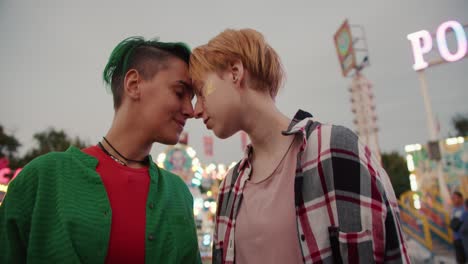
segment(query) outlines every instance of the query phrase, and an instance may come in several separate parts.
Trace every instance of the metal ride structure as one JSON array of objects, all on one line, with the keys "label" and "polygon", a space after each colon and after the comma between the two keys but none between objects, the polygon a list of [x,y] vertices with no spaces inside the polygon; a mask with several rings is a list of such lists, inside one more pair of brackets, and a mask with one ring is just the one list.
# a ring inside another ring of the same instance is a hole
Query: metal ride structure
[{"label": "metal ride structure", "polygon": [[[349,89],[350,93],[351,109],[354,115],[354,123],[356,128],[356,132],[364,143],[371,148],[380,160],[380,149],[378,141],[378,132],[376,108],[373,91],[372,83],[363,75],[362,70],[366,67],[370,66],[369,55],[367,41],[365,31],[363,27],[359,25],[350,25],[346,19],[334,35],[334,40],[343,75],[345,77],[352,76],[352,81]],[[351,33],[351,29],[358,33],[355,38]]]}]

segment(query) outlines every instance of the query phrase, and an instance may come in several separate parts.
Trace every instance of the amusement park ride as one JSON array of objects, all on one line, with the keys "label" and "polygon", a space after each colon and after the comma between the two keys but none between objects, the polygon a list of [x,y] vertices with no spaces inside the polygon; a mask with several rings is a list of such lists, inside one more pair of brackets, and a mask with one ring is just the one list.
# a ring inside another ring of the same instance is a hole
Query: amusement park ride
[{"label": "amusement park ride", "polygon": [[224,177],[228,169],[235,165],[235,163],[230,164],[229,167],[224,164],[203,164],[196,155],[196,151],[188,145],[180,143],[174,146],[167,147],[165,151],[159,154],[157,158],[157,163],[159,167],[164,168],[178,175],[184,180],[192,194],[194,199],[194,213],[197,229],[200,251],[202,258],[206,259],[211,257],[212,236],[214,229],[214,218],[216,210],[216,198],[218,194],[218,187],[221,181]]},{"label": "amusement park ride", "polygon": [[[453,233],[449,227],[451,203],[449,194],[458,191],[468,198],[468,137],[460,137],[441,139],[435,125],[430,99],[427,90],[427,82],[425,76],[425,71],[428,67],[457,61],[468,57],[468,49],[466,29],[468,25],[463,25],[455,20],[443,22],[439,27],[434,35],[426,30],[417,31],[406,36],[411,44],[414,60],[413,69],[418,73],[421,91],[425,107],[430,140],[425,144],[412,144],[405,147],[407,163],[410,176],[411,191],[402,194],[400,200],[401,216],[405,233],[420,243],[434,255],[434,250],[438,247],[452,248],[453,240]],[[433,49],[434,43],[436,43],[439,57],[435,59],[425,59]],[[453,33],[455,48],[448,48],[448,33]],[[432,42],[434,36],[436,41]]]},{"label": "amusement park ride", "polygon": [[[421,86],[421,92],[425,107],[430,138],[427,144],[413,144],[405,147],[411,190],[401,195],[399,203],[403,228],[409,239],[419,242],[433,257],[435,248],[440,247],[452,248],[453,234],[449,227],[449,214],[451,206],[450,193],[458,191],[468,198],[468,137],[449,138],[441,141],[436,128],[426,82],[425,71],[428,67],[457,61],[468,57],[467,31],[468,25],[463,25],[457,21],[451,20],[443,23],[438,27],[436,33],[432,35],[427,29],[408,34],[407,38],[410,42],[414,57],[413,69],[417,71]],[[378,153],[379,151],[377,136],[376,116],[371,83],[362,75],[361,70],[369,64],[368,50],[364,30],[361,26],[348,24],[347,19],[335,33],[334,40],[343,76],[347,77],[351,72],[352,82],[350,89],[351,95],[352,111],[355,115],[354,121],[357,132],[362,140]],[[362,35],[353,39],[351,29],[360,29]],[[358,63],[357,55],[361,52],[362,63]],[[437,45],[437,56],[432,52]],[[359,47],[359,43],[365,44]]]}]

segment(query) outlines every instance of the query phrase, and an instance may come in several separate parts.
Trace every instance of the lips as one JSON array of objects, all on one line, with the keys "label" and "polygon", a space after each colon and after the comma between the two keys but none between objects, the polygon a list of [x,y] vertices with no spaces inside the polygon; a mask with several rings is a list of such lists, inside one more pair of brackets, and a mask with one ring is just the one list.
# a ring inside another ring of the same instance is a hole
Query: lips
[{"label": "lips", "polygon": [[208,120],[209,122],[210,118],[206,118],[205,120],[204,118],[204,123],[207,128],[210,129],[212,128],[208,125]]},{"label": "lips", "polygon": [[183,120],[175,120],[178,125],[183,129],[185,125],[185,121]]}]

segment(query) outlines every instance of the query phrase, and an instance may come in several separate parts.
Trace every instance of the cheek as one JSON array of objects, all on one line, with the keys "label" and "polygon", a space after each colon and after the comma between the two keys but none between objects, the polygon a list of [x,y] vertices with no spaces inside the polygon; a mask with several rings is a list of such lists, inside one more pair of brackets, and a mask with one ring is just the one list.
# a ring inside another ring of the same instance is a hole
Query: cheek
[{"label": "cheek", "polygon": [[176,108],[174,103],[171,103],[167,100],[155,100],[147,107],[144,114],[146,118],[145,122],[150,122],[157,126],[161,124],[167,124],[174,116],[175,111],[176,113]]},{"label": "cheek", "polygon": [[160,108],[164,110],[160,110],[166,112],[165,114],[172,114],[181,110],[183,106],[184,100],[179,99],[177,96],[173,95],[168,95],[160,98],[159,98],[158,102],[153,106],[156,108]]},{"label": "cheek", "polygon": [[226,100],[222,101],[218,101],[216,102],[218,105],[217,109],[215,113],[217,121],[218,122],[225,128],[230,130],[230,128],[237,125],[236,123],[235,125],[237,118],[238,120],[238,114],[236,110],[236,105],[230,100]]},{"label": "cheek", "polygon": [[220,96],[214,96],[214,95],[210,97],[205,101],[205,108],[208,114],[207,115],[220,117],[223,116],[226,110],[229,106],[224,98]]},{"label": "cheek", "polygon": [[209,80],[211,81],[208,81],[206,86],[204,90],[205,95],[208,96],[212,94],[215,90],[215,85],[214,87],[213,81]]}]

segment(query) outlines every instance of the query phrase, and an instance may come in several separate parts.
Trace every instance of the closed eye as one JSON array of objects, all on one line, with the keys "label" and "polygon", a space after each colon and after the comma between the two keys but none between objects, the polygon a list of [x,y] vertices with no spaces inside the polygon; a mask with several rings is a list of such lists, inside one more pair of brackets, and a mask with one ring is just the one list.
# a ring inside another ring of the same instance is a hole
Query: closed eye
[{"label": "closed eye", "polygon": [[193,99],[194,95],[194,91],[192,86],[188,83],[182,80],[179,80],[177,83],[178,87],[181,87],[183,91],[183,93],[190,97],[190,99]]},{"label": "closed eye", "polygon": [[182,99],[184,96],[184,92],[182,91],[176,91],[176,94],[179,99]]},{"label": "closed eye", "polygon": [[179,83],[174,84],[173,86],[173,90],[176,95],[179,99],[183,99],[184,97],[188,95],[186,87],[182,84],[178,82]]}]

